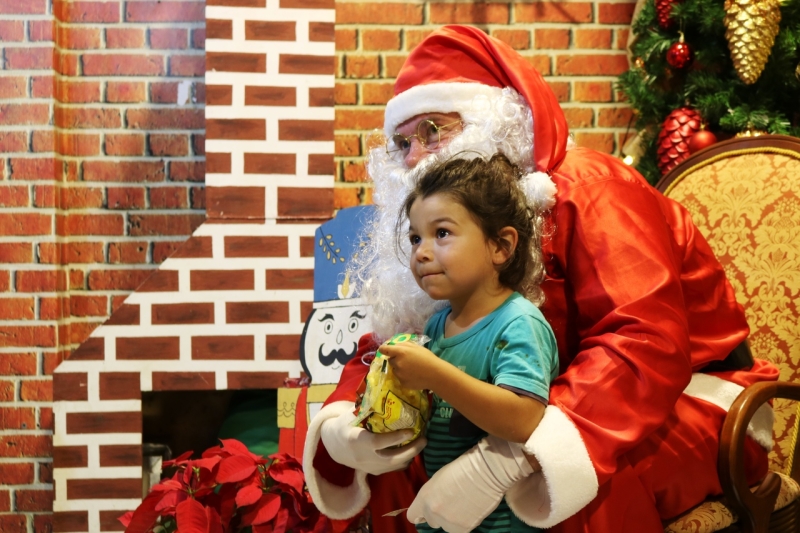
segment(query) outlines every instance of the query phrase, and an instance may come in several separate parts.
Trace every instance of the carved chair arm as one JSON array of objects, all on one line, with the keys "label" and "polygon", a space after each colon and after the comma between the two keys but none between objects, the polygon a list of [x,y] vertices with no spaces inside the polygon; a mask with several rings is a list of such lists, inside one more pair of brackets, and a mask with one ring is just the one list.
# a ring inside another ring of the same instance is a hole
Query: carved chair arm
[{"label": "carved chair arm", "polygon": [[[800,401],[800,384],[777,381],[756,383],[746,388],[733,403],[725,419],[721,434],[718,468],[721,486],[729,508],[739,515],[741,530],[745,533],[767,533],[769,520],[779,493],[781,482],[779,476],[770,472],[755,491],[751,491],[746,481],[744,463],[744,441],[749,422],[760,406],[772,398],[780,398]],[[798,473],[793,468],[792,478]]]}]

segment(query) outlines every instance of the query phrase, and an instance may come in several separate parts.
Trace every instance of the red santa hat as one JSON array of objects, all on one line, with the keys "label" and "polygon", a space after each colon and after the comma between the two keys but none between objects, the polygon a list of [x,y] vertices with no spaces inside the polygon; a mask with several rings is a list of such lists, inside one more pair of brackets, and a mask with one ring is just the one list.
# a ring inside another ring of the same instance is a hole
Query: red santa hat
[{"label": "red santa hat", "polygon": [[568,138],[568,130],[566,120],[555,95],[540,75],[522,56],[505,44],[475,28],[451,25],[436,30],[414,49],[399,72],[395,85],[395,96],[387,103],[384,130],[388,136],[394,133],[399,124],[419,114],[434,112],[447,113],[452,112],[467,113],[475,97],[499,95],[503,88],[511,87],[521,95],[532,109],[534,137],[533,158],[536,171],[550,173],[564,157]]}]

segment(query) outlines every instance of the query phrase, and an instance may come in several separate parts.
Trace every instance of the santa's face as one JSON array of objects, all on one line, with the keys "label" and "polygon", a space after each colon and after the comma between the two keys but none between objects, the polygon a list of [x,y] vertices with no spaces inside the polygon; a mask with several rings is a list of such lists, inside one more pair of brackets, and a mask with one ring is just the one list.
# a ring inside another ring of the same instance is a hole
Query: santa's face
[{"label": "santa's face", "polygon": [[[408,140],[408,147],[399,154],[407,168],[414,168],[418,162],[432,153],[437,153],[448,144],[451,139],[461,132],[461,115],[455,113],[428,113],[417,115],[400,124],[397,128],[396,133]],[[436,133],[435,138],[436,142],[430,142],[429,135],[432,132]],[[436,128],[426,127],[431,122]]]},{"label": "santa's face", "polygon": [[303,334],[301,360],[304,369],[313,384],[321,384],[338,383],[344,365],[356,355],[359,337],[371,331],[371,325],[368,315],[369,307],[361,305],[315,309],[307,320]]}]

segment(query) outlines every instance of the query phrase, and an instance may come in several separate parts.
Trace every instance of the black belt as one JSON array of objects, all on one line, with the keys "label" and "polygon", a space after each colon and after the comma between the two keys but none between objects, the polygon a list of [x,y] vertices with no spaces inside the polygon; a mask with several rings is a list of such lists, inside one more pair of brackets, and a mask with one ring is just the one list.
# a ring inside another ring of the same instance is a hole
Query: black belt
[{"label": "black belt", "polygon": [[700,370],[702,372],[720,372],[737,370],[750,369],[754,364],[754,359],[748,344],[745,339],[731,351],[725,359],[718,361],[713,361]]}]

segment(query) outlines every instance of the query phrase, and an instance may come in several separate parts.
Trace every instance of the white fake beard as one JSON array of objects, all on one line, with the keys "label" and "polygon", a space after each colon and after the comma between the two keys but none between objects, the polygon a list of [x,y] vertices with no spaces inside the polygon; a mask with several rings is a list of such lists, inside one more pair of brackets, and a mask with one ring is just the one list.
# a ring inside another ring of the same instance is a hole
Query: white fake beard
[{"label": "white fake beard", "polygon": [[[475,97],[469,110],[462,111],[463,131],[454,137],[437,153],[432,153],[411,169],[380,146],[372,149],[368,156],[367,169],[374,182],[373,200],[377,207],[374,217],[364,230],[368,244],[360,250],[351,267],[351,276],[362,288],[360,296],[373,307],[372,322],[375,340],[381,342],[400,332],[421,333],[432,314],[449,304],[446,300],[438,301],[432,299],[417,285],[409,266],[410,244],[405,237],[397,238],[397,223],[404,201],[415,184],[430,168],[455,156],[464,159],[483,158],[487,160],[500,151],[526,173],[533,169],[532,155],[533,137],[531,110],[513,89],[505,89],[501,97],[493,101],[483,97]],[[399,232],[404,236],[408,225],[406,219]]]}]

